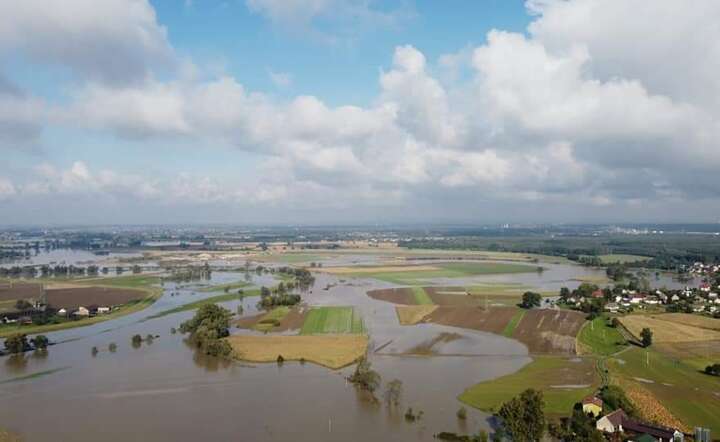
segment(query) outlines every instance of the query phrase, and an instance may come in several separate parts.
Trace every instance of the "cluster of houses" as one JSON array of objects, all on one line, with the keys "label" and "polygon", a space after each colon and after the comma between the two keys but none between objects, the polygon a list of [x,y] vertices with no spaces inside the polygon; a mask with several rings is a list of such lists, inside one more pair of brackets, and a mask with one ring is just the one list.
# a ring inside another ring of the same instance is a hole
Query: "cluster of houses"
[{"label": "cluster of houses", "polygon": [[[713,315],[720,314],[720,285],[714,287],[708,283],[703,283],[697,288],[686,287],[679,290],[658,290],[644,292],[639,290],[622,289],[621,291],[612,293],[609,300],[602,309],[611,313],[620,313],[657,306],[683,306],[683,308],[678,307],[677,310],[698,313],[704,313]],[[575,295],[569,297],[564,301],[569,305],[581,308],[584,303],[590,302],[594,299],[607,299],[604,292],[598,289],[592,292],[588,298]]]},{"label": "cluster of houses", "polygon": [[[629,417],[623,409],[618,409],[607,414],[603,415],[603,400],[597,397],[593,396],[585,398],[582,402],[583,412],[596,418],[596,428],[614,440],[618,436],[625,440],[636,442],[685,442],[685,434],[677,429],[657,425],[645,422]],[[709,434],[705,429],[705,435],[709,441]]]},{"label": "cluster of houses", "polygon": [[688,273],[695,275],[704,276],[720,274],[720,264],[714,263],[708,264],[704,264],[696,261],[693,265],[686,269]]},{"label": "cluster of houses", "polygon": [[3,312],[0,321],[4,324],[17,324],[26,325],[33,324],[35,318],[39,315],[46,317],[54,315],[70,319],[79,319],[107,314],[113,310],[113,306],[106,306],[92,305],[84,306],[80,305],[75,308],[67,308],[63,307],[59,309],[55,310],[51,307],[45,304],[41,304],[35,302],[31,311],[9,311]]}]

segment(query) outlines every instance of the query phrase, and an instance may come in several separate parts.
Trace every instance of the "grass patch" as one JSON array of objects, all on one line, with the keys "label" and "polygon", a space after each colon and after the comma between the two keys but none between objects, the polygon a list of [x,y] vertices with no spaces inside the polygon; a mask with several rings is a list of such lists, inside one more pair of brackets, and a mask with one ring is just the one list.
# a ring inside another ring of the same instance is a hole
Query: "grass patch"
[{"label": "grass patch", "polygon": [[[670,358],[652,349],[648,350],[634,347],[615,358],[608,359],[608,367],[613,377],[618,377],[626,381],[637,383],[650,393],[677,418],[690,427],[698,426],[709,427],[713,433],[720,433],[720,383],[717,378],[703,374],[695,367],[682,360]],[[638,379],[645,380],[639,384]]]},{"label": "grass patch", "polygon": [[236,293],[231,293],[214,296],[186,304],[181,305],[177,307],[160,312],[147,317],[145,320],[154,319],[181,312],[195,310],[205,305],[226,302],[252,296],[259,296],[260,292],[258,288],[254,290],[246,291],[243,295],[239,295]]},{"label": "grass patch", "polygon": [[36,372],[21,376],[0,381],[0,385],[5,384],[23,381],[37,378],[49,375],[58,372],[65,370],[70,367],[63,367],[41,371]]},{"label": "grass patch", "polygon": [[432,300],[426,292],[423,287],[412,287],[412,291],[416,302],[419,305],[430,305],[434,304]]},{"label": "grass patch", "polygon": [[557,357],[544,356],[539,357],[516,373],[477,384],[467,389],[459,396],[459,400],[468,405],[486,412],[493,412],[498,410],[503,403],[518,395],[526,389],[531,388],[542,391],[546,405],[545,409],[546,413],[552,416],[567,416],[572,410],[574,404],[593,392],[598,385],[598,381],[594,365],[594,360],[587,358],[582,359],[578,362],[574,362],[570,359]]},{"label": "grass patch", "polygon": [[276,362],[279,355],[286,361],[296,361],[303,360],[311,362],[333,369],[338,369],[354,363],[366,353],[368,342],[367,336],[359,335],[326,335],[304,336],[242,336],[238,335],[226,338],[233,348],[234,356],[239,359],[252,362]]},{"label": "grass patch", "polygon": [[224,284],[210,286],[208,287],[204,287],[198,290],[200,292],[222,292],[227,290],[227,292],[240,289],[247,287],[252,284],[248,282],[243,280]]},{"label": "grass patch", "polygon": [[376,266],[377,271],[373,271],[373,267],[364,267],[360,271],[349,267],[338,273],[346,276],[371,278],[402,285],[424,285],[424,280],[436,278],[459,278],[473,276],[497,274],[527,273],[537,271],[537,267],[522,264],[485,262],[450,262],[419,266],[396,266],[398,271],[393,271],[393,266]]},{"label": "grass patch", "polygon": [[351,307],[317,307],[310,310],[300,331],[300,335],[331,334],[362,334],[365,330],[360,315]]},{"label": "grass patch", "polygon": [[524,309],[519,309],[513,316],[507,324],[504,329],[502,334],[507,337],[511,337],[520,322],[524,316],[526,312]]},{"label": "grass patch", "polygon": [[281,323],[279,322],[290,312],[290,307],[286,306],[281,306],[273,309],[261,317],[253,327],[256,330],[265,332],[270,330]]},{"label": "grass patch", "polygon": [[620,332],[616,329],[607,325],[607,320],[601,316],[591,321],[586,322],[578,335],[578,342],[593,354],[604,356],[609,356],[625,348],[626,343]]}]

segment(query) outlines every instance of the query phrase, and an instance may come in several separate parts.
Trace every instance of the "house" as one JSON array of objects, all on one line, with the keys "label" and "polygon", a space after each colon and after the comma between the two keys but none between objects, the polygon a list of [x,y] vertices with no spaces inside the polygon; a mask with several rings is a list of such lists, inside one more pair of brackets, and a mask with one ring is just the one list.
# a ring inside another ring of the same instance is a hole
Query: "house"
[{"label": "house", "polygon": [[68,312],[67,309],[63,308],[60,308],[57,312],[58,315],[63,316],[67,316]]},{"label": "house", "polygon": [[591,414],[595,417],[599,416],[602,412],[603,406],[603,402],[601,399],[594,396],[590,396],[583,399],[582,402],[583,413],[587,414],[585,415]]},{"label": "house", "polygon": [[597,421],[596,426],[598,430],[606,433],[610,433],[623,432],[623,424],[624,420],[629,419],[627,415],[622,409],[618,409],[604,416]]},{"label": "house", "polygon": [[627,419],[623,421],[623,425],[625,432],[630,432],[642,435],[646,434],[651,436],[659,442],[684,442],[684,434],[677,430],[643,422],[633,419]]},{"label": "house", "polygon": [[612,313],[616,313],[619,311],[619,307],[621,307],[616,303],[608,303],[604,308],[605,310],[610,312]]},{"label": "house", "polygon": [[89,317],[90,315],[90,310],[83,306],[79,306],[77,310],[74,312],[73,313],[74,316],[82,316]]},{"label": "house", "polygon": [[591,294],[592,298],[603,298],[604,296],[603,291],[599,289],[597,290],[596,290]]},{"label": "house", "polygon": [[105,314],[109,313],[111,309],[110,307],[103,306],[97,308],[97,313],[100,314]]}]

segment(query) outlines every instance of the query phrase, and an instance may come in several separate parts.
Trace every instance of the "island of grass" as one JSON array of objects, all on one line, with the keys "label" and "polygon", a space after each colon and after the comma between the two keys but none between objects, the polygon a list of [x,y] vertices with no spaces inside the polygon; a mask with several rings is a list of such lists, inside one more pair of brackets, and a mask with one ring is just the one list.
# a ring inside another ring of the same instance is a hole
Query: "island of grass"
[{"label": "island of grass", "polygon": [[360,315],[353,307],[314,307],[307,311],[298,306],[291,309],[276,308],[252,320],[253,324],[245,324],[256,330],[275,331],[291,314],[295,320],[302,320],[299,335],[235,335],[227,338],[233,349],[234,355],[237,359],[253,362],[275,362],[280,359],[284,361],[309,361],[333,369],[337,369],[351,364],[364,355],[367,349],[368,341]]},{"label": "island of grass", "polygon": [[616,353],[626,348],[627,342],[617,328],[608,325],[609,320],[603,317],[598,317],[590,321],[586,322],[583,326],[578,335],[578,352],[585,354],[593,354],[603,356],[608,356]]},{"label": "island of grass", "polygon": [[196,310],[205,305],[227,302],[242,299],[246,297],[259,296],[260,294],[260,289],[254,289],[250,290],[245,290],[242,294],[234,293],[227,293],[222,295],[218,295],[202,299],[189,303],[178,306],[177,307],[159,312],[147,317],[146,320],[154,319],[181,312]]},{"label": "island of grass", "polygon": [[238,291],[239,289],[243,289],[252,285],[251,283],[243,280],[222,284],[214,285],[206,287],[201,288],[197,291],[202,292],[223,292]]},{"label": "island of grass", "polygon": [[493,262],[444,262],[421,265],[395,265],[373,266],[335,267],[324,267],[320,271],[351,277],[372,278],[392,283],[404,285],[422,285],[424,280],[436,278],[457,278],[484,275],[520,273],[537,272],[539,267],[522,264]]},{"label": "island of grass", "polygon": [[34,300],[44,291],[50,306],[56,309],[65,308],[68,314],[81,306],[88,307],[92,305],[105,306],[113,306],[111,312],[75,320],[67,315],[55,314],[47,318],[48,323],[38,324],[25,324],[13,323],[0,325],[0,337],[5,337],[15,333],[38,334],[95,324],[140,311],[154,303],[163,293],[162,288],[156,285],[161,281],[157,276],[141,275],[131,275],[106,278],[85,278],[74,280],[70,279],[58,284],[54,279],[46,280],[37,280],[21,282],[22,290],[16,291],[14,286],[3,290],[0,297],[3,301],[14,300],[17,293],[21,293],[17,299]]},{"label": "island of grass", "polygon": [[540,356],[516,373],[477,384],[465,390],[458,398],[463,403],[486,412],[496,412],[502,404],[529,388],[542,391],[546,403],[545,412],[552,417],[566,416],[576,403],[595,391],[599,384],[599,378],[596,373],[594,358],[568,358],[548,356]]}]

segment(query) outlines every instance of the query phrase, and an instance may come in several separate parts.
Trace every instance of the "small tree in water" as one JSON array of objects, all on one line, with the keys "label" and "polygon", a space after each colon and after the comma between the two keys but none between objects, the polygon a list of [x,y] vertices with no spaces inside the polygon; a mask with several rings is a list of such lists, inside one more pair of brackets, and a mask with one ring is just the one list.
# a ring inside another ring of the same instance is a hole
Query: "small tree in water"
[{"label": "small tree in water", "polygon": [[131,341],[133,348],[138,348],[141,346],[142,342],[142,336],[138,334],[136,334],[132,336]]},{"label": "small tree in water", "polygon": [[109,344],[108,349],[111,353],[115,353],[117,349],[117,344],[113,342]]},{"label": "small tree in water", "polygon": [[384,393],[384,398],[388,407],[396,407],[399,405],[402,394],[402,383],[399,379],[395,379],[387,384],[386,389]]},{"label": "small tree in water", "polygon": [[30,346],[28,342],[25,334],[21,333],[17,333],[9,336],[5,339],[4,345],[7,352],[14,354],[21,353],[26,351],[30,349]]},{"label": "small tree in water", "polygon": [[36,337],[32,339],[32,342],[36,350],[44,350],[48,348],[49,342],[48,338],[44,335],[37,335]]},{"label": "small tree in water", "polygon": [[361,358],[356,367],[355,372],[347,379],[352,383],[359,387],[372,393],[379,387],[381,380],[381,376],[371,368],[371,364],[365,357]]}]

